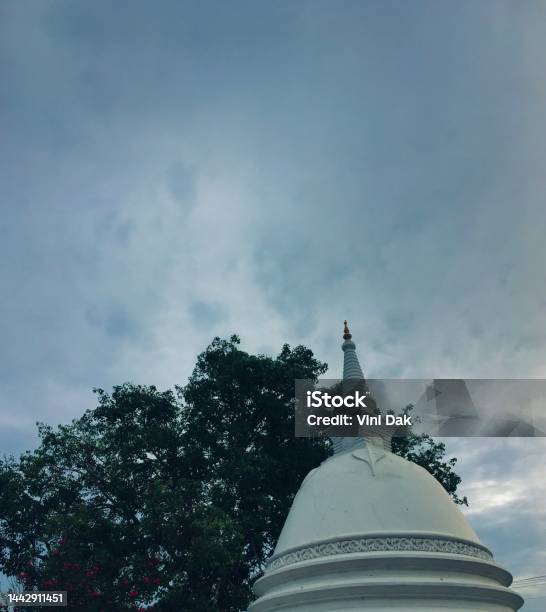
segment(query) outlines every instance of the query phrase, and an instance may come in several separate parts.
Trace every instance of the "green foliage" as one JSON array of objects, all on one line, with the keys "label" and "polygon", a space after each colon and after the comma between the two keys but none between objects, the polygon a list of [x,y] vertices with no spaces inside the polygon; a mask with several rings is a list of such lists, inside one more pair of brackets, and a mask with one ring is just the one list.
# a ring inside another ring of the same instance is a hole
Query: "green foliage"
[{"label": "green foliage", "polygon": [[[127,384],[115,387],[111,395],[97,389],[98,406],[70,424],[55,428],[39,425],[41,442],[38,450],[0,461],[0,569],[9,576],[16,577],[26,589],[69,590],[70,609],[97,611],[149,609],[201,612],[234,612],[245,609],[251,597],[251,585],[272,550],[294,496],[305,474],[328,456],[328,442],[294,437],[294,378],[316,379],[327,370],[306,347],[284,347],[276,358],[250,355],[240,350],[237,336],[229,340],[217,339],[199,356],[189,383],[174,392]],[[460,479],[453,471],[454,460],[443,462],[444,447],[429,440],[399,439],[397,452],[430,470],[460,504],[455,492]]]}]

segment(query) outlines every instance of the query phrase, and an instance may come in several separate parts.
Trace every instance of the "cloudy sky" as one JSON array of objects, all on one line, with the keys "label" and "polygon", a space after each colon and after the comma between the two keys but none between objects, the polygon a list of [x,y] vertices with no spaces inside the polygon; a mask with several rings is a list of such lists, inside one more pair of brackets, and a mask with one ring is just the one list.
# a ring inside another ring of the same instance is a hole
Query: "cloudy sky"
[{"label": "cloudy sky", "polygon": [[[54,1],[12,2],[0,4],[0,348],[0,449],[19,453],[35,444],[35,421],[65,422],[93,405],[92,387],[131,381],[167,387],[186,381],[197,355],[215,335],[241,334],[244,349],[275,354],[283,343],[305,343],[330,365],[329,376],[339,375],[341,322],[348,318],[367,375],[377,377],[546,377],[546,205],[546,5],[542,2],[355,1],[223,2]],[[452,441],[471,503],[469,517],[499,560],[519,576],[546,574],[546,492],[543,475],[545,440]],[[524,610],[543,610],[545,599],[530,599]]]}]

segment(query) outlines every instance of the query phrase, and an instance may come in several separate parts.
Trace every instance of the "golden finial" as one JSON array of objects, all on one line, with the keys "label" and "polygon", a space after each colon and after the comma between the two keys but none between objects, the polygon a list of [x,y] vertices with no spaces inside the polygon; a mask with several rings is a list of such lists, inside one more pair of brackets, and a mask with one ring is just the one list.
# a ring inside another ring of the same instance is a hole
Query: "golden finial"
[{"label": "golden finial", "polygon": [[349,330],[348,325],[346,319],[344,322],[344,333],[343,338],[348,341],[352,339],[352,336]]}]

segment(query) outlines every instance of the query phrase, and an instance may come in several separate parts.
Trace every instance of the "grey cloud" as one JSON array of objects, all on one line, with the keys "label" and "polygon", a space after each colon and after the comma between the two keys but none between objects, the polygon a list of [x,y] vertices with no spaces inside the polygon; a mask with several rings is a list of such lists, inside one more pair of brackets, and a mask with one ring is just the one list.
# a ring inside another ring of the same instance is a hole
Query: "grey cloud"
[{"label": "grey cloud", "polygon": [[138,333],[138,328],[135,322],[123,308],[111,308],[106,314],[100,314],[95,307],[89,307],[85,314],[87,320],[91,325],[103,328],[108,335],[118,338],[120,338]]},{"label": "grey cloud", "polygon": [[192,204],[195,193],[195,172],[180,161],[172,163],[167,170],[167,182],[169,190],[173,196],[178,202],[187,206]]},{"label": "grey cloud", "polygon": [[457,471],[462,477],[462,494],[468,494],[470,505],[466,511],[469,519],[481,539],[494,553],[496,561],[510,570],[516,578],[540,575],[545,561],[544,551],[546,547],[546,489],[542,467],[546,450],[546,438],[526,439],[477,439],[446,439],[448,452],[458,457]]},{"label": "grey cloud", "polygon": [[190,305],[190,315],[194,323],[201,329],[207,329],[210,333],[218,323],[225,320],[226,318],[225,308],[219,303],[212,303],[200,300],[193,300]]},{"label": "grey cloud", "polygon": [[35,431],[30,430],[22,431],[19,428],[2,426],[0,429],[0,457],[9,456],[14,456],[18,457],[23,451],[23,449],[31,449],[35,447],[37,443],[37,436]]}]

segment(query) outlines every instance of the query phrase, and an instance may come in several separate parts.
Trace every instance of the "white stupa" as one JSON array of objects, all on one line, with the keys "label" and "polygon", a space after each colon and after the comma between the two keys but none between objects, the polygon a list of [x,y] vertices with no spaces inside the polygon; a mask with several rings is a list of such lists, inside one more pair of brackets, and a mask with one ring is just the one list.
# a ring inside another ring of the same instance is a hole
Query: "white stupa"
[{"label": "white stupa", "polygon": [[[265,573],[255,584],[254,589],[258,599],[249,607],[249,612],[318,612],[411,610],[420,612],[465,611],[511,612],[522,607],[523,598],[507,588],[512,582],[511,574],[496,564],[491,553],[481,542],[457,506],[437,480],[424,469],[391,453],[382,438],[363,438],[334,438],[334,455],[308,474],[297,493],[274,552],[268,563]],[[344,378],[363,378],[352,337],[345,325],[344,342]]]}]

